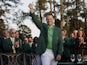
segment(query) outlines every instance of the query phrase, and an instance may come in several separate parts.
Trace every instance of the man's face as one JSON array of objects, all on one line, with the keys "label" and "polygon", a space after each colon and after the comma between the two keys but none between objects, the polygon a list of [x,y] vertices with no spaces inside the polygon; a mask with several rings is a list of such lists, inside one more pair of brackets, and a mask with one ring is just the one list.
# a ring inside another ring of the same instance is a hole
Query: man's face
[{"label": "man's face", "polygon": [[9,35],[8,31],[6,29],[3,34],[4,34],[4,37],[8,37]]},{"label": "man's face", "polygon": [[26,43],[28,43],[28,38],[25,38],[24,41]]},{"label": "man's face", "polygon": [[78,32],[79,31],[75,30],[73,31],[73,32],[76,37]]},{"label": "man's face", "polygon": [[47,15],[46,19],[48,24],[49,25],[53,25],[53,23],[54,19],[52,15]]},{"label": "man's face", "polygon": [[83,35],[83,31],[79,31],[78,33],[81,38]]},{"label": "man's face", "polygon": [[11,29],[10,36],[13,38],[15,38],[15,33],[17,32],[13,29],[12,31]]},{"label": "man's face", "polygon": [[28,38],[29,43],[30,42],[33,42],[33,39],[32,38]]},{"label": "man's face", "polygon": [[62,31],[62,36],[66,36],[66,31]]},{"label": "man's face", "polygon": [[19,32],[16,32],[15,35],[16,38],[20,37],[19,36]]}]

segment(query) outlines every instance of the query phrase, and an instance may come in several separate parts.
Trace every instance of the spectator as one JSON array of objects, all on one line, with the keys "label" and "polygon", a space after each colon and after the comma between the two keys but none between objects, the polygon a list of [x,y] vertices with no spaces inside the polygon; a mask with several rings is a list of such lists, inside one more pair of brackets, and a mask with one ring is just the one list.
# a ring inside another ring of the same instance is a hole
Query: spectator
[{"label": "spectator", "polygon": [[[78,32],[78,36],[76,40],[78,53],[79,54],[83,53],[82,52],[82,48],[83,50],[84,45],[87,46],[87,37],[86,39],[85,34],[83,30],[79,30]],[[84,54],[86,52],[85,50]]]},{"label": "spectator", "polygon": [[21,39],[19,37],[19,32],[17,30],[15,33],[15,37],[19,43],[19,47],[20,45],[21,49],[19,49],[19,52],[22,52],[23,47],[22,49],[22,43],[23,43]]},{"label": "spectator", "polygon": [[32,52],[36,54],[36,50],[38,42],[38,37],[34,37],[32,47]]},{"label": "spectator", "polygon": [[7,29],[5,29],[2,31],[2,35],[3,35],[0,40],[0,52],[3,52],[2,42],[6,39],[9,38],[9,33]]},{"label": "spectator", "polygon": [[[19,43],[19,47],[21,47],[17,49],[18,54],[19,53],[22,53],[23,51],[22,45],[23,43],[21,39],[19,37],[19,31],[16,31],[15,33],[15,37]],[[23,58],[22,57],[24,56],[21,55],[19,56],[18,57],[18,62],[22,65],[23,63],[22,62]]]},{"label": "spectator", "polygon": [[34,37],[32,47],[32,51],[35,55],[36,60],[37,64],[35,65],[41,65],[41,59],[40,55],[37,54],[36,50],[38,42],[38,37]]},{"label": "spectator", "polygon": [[74,38],[77,38],[78,37],[77,33],[78,35],[78,30],[74,30],[73,32],[74,34]]},{"label": "spectator", "polygon": [[75,37],[73,31],[70,35],[70,45],[71,43],[70,50],[70,54],[76,54],[76,49],[75,44],[76,46],[75,41]]},{"label": "spectator", "polygon": [[[9,34],[10,35],[9,38],[7,38],[2,41],[3,53],[19,53],[19,49],[21,49],[21,48],[17,39],[16,37],[15,39],[15,34],[16,30],[14,29],[10,29]],[[6,61],[8,61],[6,57],[2,58],[5,60],[5,64],[9,63]]]},{"label": "spectator", "polygon": [[[31,54],[31,49],[30,44],[27,37],[24,39],[23,48],[23,52],[27,54]],[[30,65],[30,55],[28,56],[29,55],[25,55],[26,61],[26,65]]]},{"label": "spectator", "polygon": [[31,49],[30,44],[27,37],[24,39],[23,48],[24,53],[26,53],[30,54],[31,53]]},{"label": "spectator", "polygon": [[19,38],[19,33],[20,32],[16,31],[15,36],[17,38]]},{"label": "spectator", "polygon": [[76,30],[73,31],[74,37],[73,39],[70,39],[74,41],[70,43],[74,45],[74,47],[73,51],[76,56],[78,51],[77,48],[78,44],[77,43],[78,34],[78,30],[74,29]]},{"label": "spectator", "polygon": [[69,37],[67,36],[68,34],[66,30],[62,30],[62,34],[63,46],[63,53],[61,61],[64,62],[69,62],[70,56],[70,46]]},{"label": "spectator", "polygon": [[33,39],[31,36],[29,38],[28,36],[28,41],[30,45],[30,47],[32,47]]}]

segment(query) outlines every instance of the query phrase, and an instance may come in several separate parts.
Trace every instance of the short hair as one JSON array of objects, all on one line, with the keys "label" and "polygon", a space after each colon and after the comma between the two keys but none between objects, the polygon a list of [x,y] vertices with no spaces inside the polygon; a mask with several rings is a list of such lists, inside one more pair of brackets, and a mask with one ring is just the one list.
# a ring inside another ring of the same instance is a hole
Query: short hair
[{"label": "short hair", "polygon": [[39,38],[38,37],[34,37],[33,42],[36,43],[38,42]]},{"label": "short hair", "polygon": [[66,29],[64,29],[60,30],[66,33],[66,36],[68,36],[68,33]]},{"label": "short hair", "polygon": [[16,33],[16,30],[13,28],[12,27],[9,31],[10,35],[13,29],[14,30],[15,30]]},{"label": "short hair", "polygon": [[84,30],[80,29],[79,28],[77,35],[79,38],[79,34],[81,30],[83,34],[83,35],[81,36],[86,37]]},{"label": "short hair", "polygon": [[8,29],[3,29],[2,33],[3,35],[5,31],[8,31]]},{"label": "short hair", "polygon": [[47,13],[46,17],[50,15],[54,18],[53,14],[51,13]]},{"label": "short hair", "polygon": [[27,38],[29,38],[34,39],[31,37],[31,36]]},{"label": "short hair", "polygon": [[19,33],[19,31],[16,31],[16,33]]}]

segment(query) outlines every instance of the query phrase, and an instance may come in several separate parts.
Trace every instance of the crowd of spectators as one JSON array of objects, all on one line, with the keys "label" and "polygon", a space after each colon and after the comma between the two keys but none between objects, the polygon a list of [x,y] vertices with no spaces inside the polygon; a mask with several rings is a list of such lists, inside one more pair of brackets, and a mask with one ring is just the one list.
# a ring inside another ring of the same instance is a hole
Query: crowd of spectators
[{"label": "crowd of spectators", "polygon": [[[38,39],[40,38],[36,37],[32,38],[31,36],[27,36],[23,39],[25,40],[21,40],[19,37],[19,32],[14,29],[10,29],[9,31],[6,29],[4,29],[3,32],[3,37],[0,38],[0,53],[26,53],[35,55],[36,61],[37,61],[37,65],[41,65],[41,60],[40,55],[37,54],[36,50],[38,42]],[[76,57],[78,54],[82,54],[80,55],[83,56],[87,55],[87,37],[86,37],[83,29],[75,30],[73,30],[73,32],[69,34],[68,33],[64,28],[62,31],[62,36],[63,46],[62,51],[63,49],[62,57],[60,61],[61,62],[69,62],[71,61],[70,58],[73,53]],[[19,64],[23,65],[22,64],[24,63],[22,63],[23,59],[21,55],[18,60]],[[30,64],[29,60],[30,62],[29,56],[26,56],[26,61],[27,65],[28,65]],[[7,58],[3,56],[4,65],[5,64],[7,64],[8,63]],[[87,59],[84,60],[84,57],[83,60],[86,61],[87,61]],[[77,62],[77,59],[74,61]]]}]

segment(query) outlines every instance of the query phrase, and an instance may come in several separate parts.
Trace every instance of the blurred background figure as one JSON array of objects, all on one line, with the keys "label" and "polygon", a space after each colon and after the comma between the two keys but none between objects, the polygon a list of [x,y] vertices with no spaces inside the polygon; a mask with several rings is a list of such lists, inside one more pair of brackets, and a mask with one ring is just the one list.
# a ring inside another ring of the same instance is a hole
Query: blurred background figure
[{"label": "blurred background figure", "polygon": [[73,30],[74,36],[74,38],[77,38],[78,36],[78,30]]},{"label": "blurred background figure", "polygon": [[[0,39],[0,53],[4,53],[3,46],[4,43],[3,42],[7,39],[9,38],[9,33],[7,29],[3,29],[2,33],[2,37]],[[4,65],[5,65],[6,62],[7,64],[7,58],[4,56],[3,55]]]},{"label": "blurred background figure", "polygon": [[[23,42],[22,41],[19,36],[19,31],[16,31],[15,33],[15,37],[19,43],[19,46],[22,47]],[[22,52],[22,50],[18,50],[21,52]],[[22,49],[23,48],[21,48],[21,49]]]},{"label": "blurred background figure", "polygon": [[3,52],[3,48],[2,45],[4,40],[8,38],[9,38],[9,33],[7,29],[5,29],[2,31],[2,35],[3,35],[0,39],[0,52],[2,53]]},{"label": "blurred background figure", "polygon": [[38,42],[38,37],[34,37],[32,47],[32,52],[36,54],[36,50]]},{"label": "blurred background figure", "polygon": [[36,50],[38,42],[38,37],[34,37],[32,47],[32,53],[36,54],[35,55],[36,62],[37,64],[35,65],[41,65],[41,58],[39,54],[37,54]]},{"label": "blurred background figure", "polygon": [[75,45],[75,36],[73,32],[70,34],[70,45],[71,43],[70,50],[70,54],[75,54],[76,51],[74,50],[76,50]]},{"label": "blurred background figure", "polygon": [[[80,29],[78,31],[78,37],[76,39],[77,53],[77,55],[80,54],[83,56],[85,56],[86,58],[84,61],[87,61],[87,60],[87,56],[84,55],[87,55],[87,39],[85,35],[84,30]],[[83,59],[84,59],[84,58],[83,57]]]},{"label": "blurred background figure", "polygon": [[30,60],[31,48],[28,37],[25,37],[24,40],[24,42],[22,46],[23,48],[23,53],[29,54],[29,56],[27,55],[25,55],[26,61],[26,65],[30,65]]},{"label": "blurred background figure", "polygon": [[20,32],[16,31],[15,36],[17,38],[19,38],[19,33]]},{"label": "blurred background figure", "polygon": [[[17,38],[15,38],[15,36],[16,30],[12,28],[12,29],[9,30],[9,36],[6,37],[9,37],[4,39],[3,38],[2,43],[3,53],[19,53],[21,51],[22,47],[22,46],[19,45],[19,42]],[[6,65],[8,62],[8,61],[7,57],[3,57],[3,59],[5,62]],[[18,62],[20,65],[21,60],[20,62],[20,58],[18,58]],[[8,33],[6,34],[8,35]]]},{"label": "blurred background figure", "polygon": [[29,37],[25,37],[24,39],[23,48],[23,52],[26,53],[30,54],[31,53],[31,49],[30,44],[28,38]]},{"label": "blurred background figure", "polygon": [[9,38],[9,33],[7,29],[4,29],[3,32],[3,37],[4,39]]},{"label": "blurred background figure", "polygon": [[68,34],[66,30],[62,30],[62,35],[63,47],[63,52],[61,61],[64,62],[68,62],[70,58],[70,46]]},{"label": "blurred background figure", "polygon": [[28,41],[30,45],[30,47],[32,47],[33,41],[33,39],[30,35],[28,38]]}]

